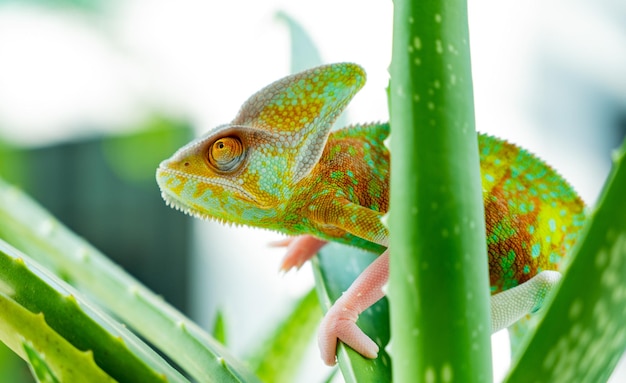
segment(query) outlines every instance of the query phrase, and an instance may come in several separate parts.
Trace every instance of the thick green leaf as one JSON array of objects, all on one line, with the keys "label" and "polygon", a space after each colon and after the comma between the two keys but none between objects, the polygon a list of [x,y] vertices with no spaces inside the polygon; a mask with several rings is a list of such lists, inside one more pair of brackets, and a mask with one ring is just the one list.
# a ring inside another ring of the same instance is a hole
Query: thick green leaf
[{"label": "thick green leaf", "polygon": [[[43,314],[34,314],[26,309],[6,295],[4,287],[0,297],[0,340],[9,346],[12,350],[30,363],[37,372],[45,368],[49,369],[50,374],[62,382],[77,382],[110,383],[115,381],[97,366],[91,352],[81,351],[76,348],[49,326],[44,319]],[[34,358],[41,359],[45,366],[36,366]],[[41,378],[42,374],[37,373],[41,381],[48,381]],[[33,356],[29,349],[34,352],[39,356]]]},{"label": "thick green leaf", "polygon": [[[389,343],[389,315],[387,299],[383,299],[359,315],[357,324],[364,332],[378,344],[380,351],[377,359],[367,359],[362,356],[340,342],[338,349],[338,362],[344,378],[346,382],[391,382],[391,360],[384,347]],[[313,259],[313,266],[318,296],[324,310],[326,312],[368,265],[375,259],[378,255],[354,248],[333,243],[329,243],[322,249],[317,257]]]},{"label": "thick green leaf", "polygon": [[389,288],[393,341],[393,375],[396,382],[431,381],[490,382],[492,377],[490,345],[489,287],[482,192],[477,140],[475,128],[466,0],[395,0],[394,5],[394,28],[390,88],[389,92],[392,158],[390,200],[390,275]]},{"label": "thick green leaf", "polygon": [[[55,276],[47,272],[26,256],[0,240],[0,291],[9,300],[13,301],[32,313],[42,313],[46,324],[67,341],[79,350],[92,352],[94,361],[109,375],[120,382],[188,382],[180,374],[129,331],[104,314],[93,307],[76,291]],[[10,324],[15,319],[6,311],[0,310],[0,320]],[[35,334],[25,338],[34,343]],[[11,325],[18,330],[20,322]],[[73,364],[68,364],[65,368],[71,368]],[[9,344],[12,349],[17,350]]]},{"label": "thick green leaf", "polygon": [[[22,344],[31,369],[31,371],[36,378],[39,383],[59,383],[59,381],[48,364],[43,354],[39,353],[31,343],[31,342],[26,341]],[[93,376],[89,381],[93,381]]]},{"label": "thick green leaf", "polygon": [[112,262],[96,249],[70,231],[23,193],[0,180],[0,237],[12,244],[69,281],[73,286],[88,294],[160,349],[199,382],[219,381],[224,382],[254,382],[259,380],[222,346],[191,321]]},{"label": "thick green leaf", "polygon": [[540,325],[506,380],[510,383],[537,382],[605,382],[626,349],[626,155],[626,140],[615,156],[614,166],[601,197],[579,242],[574,250],[573,259],[567,270],[556,295],[552,295],[551,303]]},{"label": "thick green leaf", "polygon": [[316,293],[312,290],[297,302],[296,306],[289,316],[279,325],[261,350],[257,351],[251,363],[258,377],[263,381],[269,383],[294,383],[306,350],[311,343],[313,334],[321,318],[321,312]]}]

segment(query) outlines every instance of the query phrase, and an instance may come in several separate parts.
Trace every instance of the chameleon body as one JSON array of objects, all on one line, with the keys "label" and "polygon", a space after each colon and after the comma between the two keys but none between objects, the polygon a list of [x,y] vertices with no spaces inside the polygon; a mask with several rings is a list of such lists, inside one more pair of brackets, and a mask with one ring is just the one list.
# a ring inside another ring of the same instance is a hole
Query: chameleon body
[{"label": "chameleon body", "polygon": [[[218,127],[180,149],[169,159],[162,162],[157,171],[157,181],[168,204],[197,217],[275,230],[296,237],[279,243],[289,246],[283,269],[299,266],[310,257],[327,241],[334,241],[384,253],[367,269],[329,311],[321,325],[319,339],[322,356],[326,363],[334,364],[337,338],[368,357],[375,357],[379,348],[355,324],[358,314],[384,295],[381,288],[388,279],[388,231],[379,220],[389,207],[389,182],[390,154],[383,142],[389,133],[389,125],[385,123],[357,125],[331,131],[332,123],[365,81],[364,71],[355,64],[342,63],[323,66],[284,78],[264,88],[248,99],[232,122]],[[492,330],[507,327],[521,317],[539,308],[547,291],[557,282],[559,274],[547,270],[557,270],[563,258],[574,244],[584,220],[583,203],[569,185],[547,165],[526,151],[499,139],[479,134],[478,139],[485,211],[492,304]]]}]

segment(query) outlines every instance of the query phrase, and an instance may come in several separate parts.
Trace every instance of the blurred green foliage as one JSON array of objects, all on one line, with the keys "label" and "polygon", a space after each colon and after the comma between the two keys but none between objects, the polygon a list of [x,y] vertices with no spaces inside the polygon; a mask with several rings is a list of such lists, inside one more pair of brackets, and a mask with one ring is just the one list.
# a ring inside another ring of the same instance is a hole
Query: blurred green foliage
[{"label": "blurred green foliage", "polygon": [[159,163],[191,139],[191,131],[188,124],[158,115],[156,115],[149,119],[134,133],[109,137],[102,142],[105,158],[111,169],[121,178],[129,181],[154,183],[154,174]]},{"label": "blurred green foliage", "polygon": [[[131,197],[127,192],[133,191],[142,195],[154,195],[154,203],[162,206],[154,180],[154,172],[159,162],[170,155],[192,137],[191,128],[185,123],[158,115],[155,115],[139,126],[132,127],[129,133],[118,135],[89,138],[71,143],[60,143],[45,147],[26,148],[8,144],[0,139],[0,177],[46,201],[46,205],[59,213],[64,210],[62,206],[73,206],[89,215],[83,204],[95,204],[84,197],[77,200],[76,196],[92,194],[88,190],[96,185],[100,193],[93,193],[95,199],[99,195],[113,197],[110,192],[111,188],[100,184],[112,178],[92,177],[85,177],[83,172],[102,174],[105,168],[126,184],[140,186],[140,189],[114,186],[117,191],[114,198],[118,200]],[[0,382],[33,382],[32,378],[25,363],[3,345],[0,344]],[[91,211],[97,211],[98,220],[92,220],[93,224],[115,220],[116,210],[105,206],[101,209],[92,206]],[[90,231],[87,225],[83,225],[81,234],[93,237],[92,232],[101,233],[106,237],[108,231],[99,226]],[[135,231],[133,243],[140,239],[139,232]],[[118,236],[117,246],[121,246],[125,239]],[[124,263],[131,265],[139,261],[126,260]],[[146,197],[132,197],[131,201],[138,198],[145,201]],[[152,268],[146,268],[149,273],[156,274]],[[166,213],[175,213],[163,206]],[[67,180],[82,180],[79,184]],[[67,190],[67,187],[77,188],[81,190]],[[174,220],[184,217],[175,214]],[[151,256],[156,257],[155,251],[151,251]],[[102,149],[94,152],[93,147]],[[124,225],[114,225],[123,229]],[[66,167],[75,163],[80,165]],[[103,215],[108,211],[110,216]]]},{"label": "blurred green foliage", "polygon": [[5,345],[4,343],[0,342],[0,382],[23,383],[28,383],[35,382],[29,371],[27,364],[16,354]]},{"label": "blurred green foliage", "polygon": [[23,186],[27,177],[27,172],[30,167],[29,162],[30,158],[26,151],[2,141],[0,136],[0,176],[6,180],[16,185]]}]

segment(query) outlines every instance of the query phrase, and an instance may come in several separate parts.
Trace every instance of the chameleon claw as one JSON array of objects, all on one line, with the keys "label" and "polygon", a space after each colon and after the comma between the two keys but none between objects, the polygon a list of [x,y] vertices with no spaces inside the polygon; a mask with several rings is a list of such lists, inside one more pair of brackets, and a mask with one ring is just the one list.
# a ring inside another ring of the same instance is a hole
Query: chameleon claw
[{"label": "chameleon claw", "polygon": [[378,357],[379,346],[366,335],[363,332],[356,324],[356,320],[359,316],[356,312],[340,305],[334,305],[324,318],[320,326],[318,333],[318,343],[321,357],[325,364],[332,366],[336,364],[336,354],[337,340],[341,341],[363,356],[372,359]]},{"label": "chameleon claw", "polygon": [[286,272],[294,268],[298,269],[308,260],[313,257],[327,242],[308,235],[302,235],[300,236],[294,237],[281,240],[270,243],[270,246],[283,247],[287,247],[287,252],[281,263],[280,270]]}]

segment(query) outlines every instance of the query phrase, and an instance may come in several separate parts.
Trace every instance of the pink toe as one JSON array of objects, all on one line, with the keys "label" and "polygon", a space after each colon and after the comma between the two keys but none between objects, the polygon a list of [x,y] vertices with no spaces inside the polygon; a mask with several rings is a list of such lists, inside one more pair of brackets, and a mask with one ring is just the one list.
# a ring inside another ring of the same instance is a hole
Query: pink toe
[{"label": "pink toe", "polygon": [[374,342],[366,335],[362,331],[355,323],[356,319],[355,313],[345,309],[340,309],[336,306],[333,306],[324,318],[320,326],[318,334],[318,344],[321,356],[325,364],[331,366],[336,363],[336,353],[337,341],[340,340],[360,354],[367,358],[377,358],[379,349],[378,345]]},{"label": "pink toe", "polygon": [[308,260],[313,257],[326,242],[309,235],[304,235],[296,237],[274,243],[279,243],[279,245],[288,245],[287,252],[281,264],[280,270],[287,271],[294,267],[299,268]]},{"label": "pink toe", "polygon": [[336,358],[337,336],[330,332],[328,332],[326,328],[320,327],[318,334],[318,346],[320,351],[320,355],[322,360],[326,365],[330,366],[334,366],[336,363]]}]

